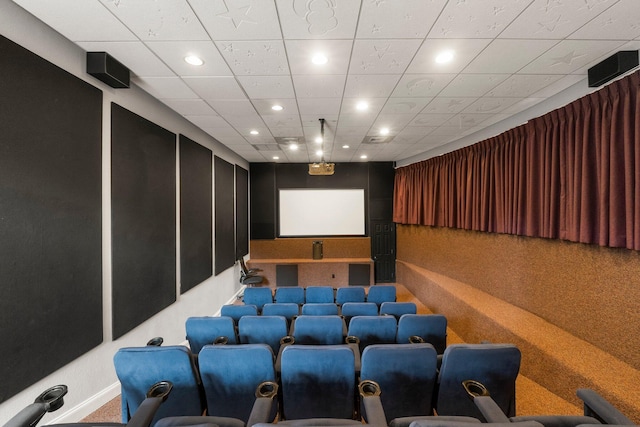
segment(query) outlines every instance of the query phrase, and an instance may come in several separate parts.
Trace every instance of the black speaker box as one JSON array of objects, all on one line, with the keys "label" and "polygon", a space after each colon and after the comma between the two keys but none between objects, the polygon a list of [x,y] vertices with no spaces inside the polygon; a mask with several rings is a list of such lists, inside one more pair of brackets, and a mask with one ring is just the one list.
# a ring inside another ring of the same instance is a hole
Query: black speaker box
[{"label": "black speaker box", "polygon": [[129,69],[107,53],[105,52],[87,52],[87,73],[95,77],[114,88],[129,88],[130,84],[130,73]]},{"label": "black speaker box", "polygon": [[639,64],[639,57],[638,50],[631,51],[620,51],[592,67],[588,69],[588,87],[597,87],[603,85],[618,76],[638,66]]}]

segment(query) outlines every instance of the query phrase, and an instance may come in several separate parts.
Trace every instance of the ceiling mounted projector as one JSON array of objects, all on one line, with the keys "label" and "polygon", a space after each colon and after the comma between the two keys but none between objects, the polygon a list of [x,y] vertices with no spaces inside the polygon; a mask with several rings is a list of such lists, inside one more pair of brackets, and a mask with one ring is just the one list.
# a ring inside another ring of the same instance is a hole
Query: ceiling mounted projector
[{"label": "ceiling mounted projector", "polygon": [[309,175],[334,175],[335,163],[329,163],[321,162],[319,163],[313,163],[308,165],[308,171]]},{"label": "ceiling mounted projector", "polygon": [[[326,163],[324,159],[324,154],[322,154],[321,162],[311,163],[308,166],[308,171],[309,175],[333,175],[335,168],[335,163]],[[321,137],[322,143],[324,146],[324,127],[325,119],[321,118],[319,120],[321,124]]]}]

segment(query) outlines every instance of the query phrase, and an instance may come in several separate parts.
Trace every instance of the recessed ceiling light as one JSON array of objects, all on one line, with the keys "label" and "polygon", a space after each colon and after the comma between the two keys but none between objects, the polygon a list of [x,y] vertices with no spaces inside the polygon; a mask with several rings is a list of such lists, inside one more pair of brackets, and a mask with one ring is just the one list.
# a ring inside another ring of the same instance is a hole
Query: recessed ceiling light
[{"label": "recessed ceiling light", "polygon": [[360,158],[362,159],[366,159],[367,157],[367,155],[361,155]]},{"label": "recessed ceiling light", "polygon": [[321,156],[323,153],[323,151],[321,150],[317,150],[316,153],[316,155]]},{"label": "recessed ceiling light", "polygon": [[255,130],[251,130],[250,133],[252,135],[258,135],[259,133],[259,131]]},{"label": "recessed ceiling light", "polygon": [[347,149],[351,147],[348,145],[343,145],[342,147],[343,149]]},{"label": "recessed ceiling light", "polygon": [[318,136],[319,137],[316,137],[314,141],[315,141],[315,143],[321,144],[323,141],[322,137]]},{"label": "recessed ceiling light", "polygon": [[277,111],[281,111],[285,108],[283,106],[279,105],[273,105],[271,108],[272,110]]},{"label": "recessed ceiling light", "polygon": [[191,65],[198,66],[200,66],[204,64],[204,62],[200,57],[193,55],[189,55],[184,58],[185,62],[186,62]]},{"label": "recessed ceiling light", "polygon": [[316,53],[312,58],[312,62],[317,65],[322,65],[327,63],[328,61],[328,59],[324,54],[320,53]]},{"label": "recessed ceiling light", "polygon": [[442,64],[447,63],[452,61],[454,57],[454,51],[450,50],[446,50],[438,54],[435,58],[436,63]]},{"label": "recessed ceiling light", "polygon": [[364,101],[362,101],[357,103],[356,108],[358,110],[363,111],[368,109],[368,103]]},{"label": "recessed ceiling light", "polygon": [[272,159],[275,160],[279,160],[279,156],[273,156]]},{"label": "recessed ceiling light", "polygon": [[289,148],[294,151],[298,150],[298,145],[296,144],[291,144],[290,143]]},{"label": "recessed ceiling light", "polygon": [[380,134],[383,135],[388,135],[390,133],[390,129],[385,127],[386,128],[381,128],[380,130]]}]

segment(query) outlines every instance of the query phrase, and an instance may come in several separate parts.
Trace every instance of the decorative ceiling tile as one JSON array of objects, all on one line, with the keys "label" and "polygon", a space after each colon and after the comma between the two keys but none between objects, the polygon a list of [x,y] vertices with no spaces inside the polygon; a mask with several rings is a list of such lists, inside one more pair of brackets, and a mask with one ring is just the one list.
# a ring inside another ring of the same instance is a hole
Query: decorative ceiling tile
[{"label": "decorative ceiling tile", "polygon": [[385,104],[380,114],[404,114],[408,115],[420,113],[424,107],[431,102],[433,98],[419,98],[416,97],[412,98],[390,98]]},{"label": "decorative ceiling tile", "polygon": [[507,74],[460,74],[449,83],[440,93],[441,96],[450,97],[478,97],[482,96],[494,88],[510,76]]},{"label": "decorative ceiling tile", "polygon": [[[477,57],[478,55],[491,41],[490,39],[426,39],[418,51],[407,69],[407,73],[417,74],[450,73],[458,73],[464,69],[470,61]],[[447,63],[437,63],[436,56],[446,51],[453,52],[453,57],[451,61]]]},{"label": "decorative ceiling tile", "polygon": [[252,75],[256,76],[285,75],[289,75],[289,69],[285,49],[282,40],[265,40],[263,41],[226,41],[216,42],[216,45],[224,58],[235,75]]},{"label": "decorative ceiling tile", "polygon": [[557,75],[536,75],[516,74],[518,75],[513,75],[487,93],[487,96],[496,97],[512,97],[523,98],[527,97],[560,79],[561,76]]},{"label": "decorative ceiling tile", "polygon": [[292,0],[276,0],[277,9],[285,39],[350,39],[354,37],[360,8],[360,1],[354,1]]},{"label": "decorative ceiling tile", "polygon": [[217,101],[226,99],[235,100],[245,99],[246,97],[242,89],[233,77],[186,77],[181,79],[195,92],[202,98],[208,101]]},{"label": "decorative ceiling tile", "polygon": [[198,15],[208,33],[213,40],[245,40],[278,39],[282,38],[275,4],[271,1],[257,0],[189,0],[190,4]]},{"label": "decorative ceiling tile", "polygon": [[621,41],[614,41],[600,40],[596,41],[588,40],[565,40],[560,42],[521,70],[520,73],[527,74],[571,74],[582,67],[594,65],[599,61],[593,59],[613,51],[621,45]]},{"label": "decorative ceiling tile", "polygon": [[453,74],[405,74],[400,80],[391,96],[394,97],[432,97],[438,95],[442,90],[457,75]]},{"label": "decorative ceiling tile", "polygon": [[520,39],[516,40],[506,39],[495,39],[476,57],[466,66],[462,72],[467,73],[516,73],[528,64],[533,61],[556,44],[557,40],[532,40]]},{"label": "decorative ceiling tile", "polygon": [[132,79],[132,82],[153,96],[159,99],[170,99],[174,98],[179,99],[193,99],[198,98],[198,95],[192,90],[178,77],[149,77],[142,80],[137,78]]},{"label": "decorative ceiling tile", "polygon": [[350,98],[360,98],[364,99],[375,98],[385,98],[391,95],[399,80],[402,76],[401,74],[393,75],[354,75],[350,74],[347,78],[345,89],[344,96]]},{"label": "decorative ceiling tile", "polygon": [[238,76],[237,78],[247,95],[252,99],[286,98],[295,98],[295,94],[290,76]]},{"label": "decorative ceiling tile", "polygon": [[446,4],[446,0],[363,0],[357,32],[357,38],[371,38],[424,38]]},{"label": "decorative ceiling tile", "polygon": [[401,40],[395,39],[382,39],[380,40],[356,40],[354,44],[352,57],[349,69],[350,74],[400,74],[404,73],[419,47],[423,39],[405,39]]},{"label": "decorative ceiling tile", "polygon": [[[147,42],[146,46],[152,51],[179,76],[231,76],[233,75],[226,63],[213,42],[209,41],[168,41],[164,42]],[[196,56],[205,62],[201,66],[196,66],[188,64],[185,59],[187,56]]]}]

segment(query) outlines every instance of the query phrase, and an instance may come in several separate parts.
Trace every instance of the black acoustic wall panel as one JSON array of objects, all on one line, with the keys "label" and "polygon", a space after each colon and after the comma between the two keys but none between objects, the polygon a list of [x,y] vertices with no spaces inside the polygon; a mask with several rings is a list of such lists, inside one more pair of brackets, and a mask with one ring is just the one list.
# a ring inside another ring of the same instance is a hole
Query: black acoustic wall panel
[{"label": "black acoustic wall panel", "polygon": [[215,274],[217,275],[235,264],[235,234],[234,193],[234,165],[214,155],[215,206]]},{"label": "black acoustic wall panel", "polygon": [[0,353],[0,403],[85,353],[102,342],[101,160],[102,92],[5,38],[0,36],[0,171],[0,341],[2,349]]},{"label": "black acoustic wall panel", "polygon": [[369,165],[369,178],[370,220],[385,221],[393,222],[393,198],[395,170],[393,162],[371,162]]},{"label": "black acoustic wall panel", "polygon": [[116,104],[112,104],[112,248],[113,336],[117,338],[176,301],[176,195],[176,135]]},{"label": "black acoustic wall panel", "polygon": [[180,134],[180,238],[181,292],[183,293],[194,287],[209,277],[213,274],[212,202],[212,151]]},{"label": "black acoustic wall panel", "polygon": [[248,171],[240,166],[235,165],[236,191],[236,259],[248,254],[249,252],[249,232],[248,228],[249,214],[248,210],[249,206],[248,199]]},{"label": "black acoustic wall panel", "polygon": [[276,215],[275,202],[276,198],[275,175],[275,163],[250,163],[250,225],[250,239],[276,239]]}]

